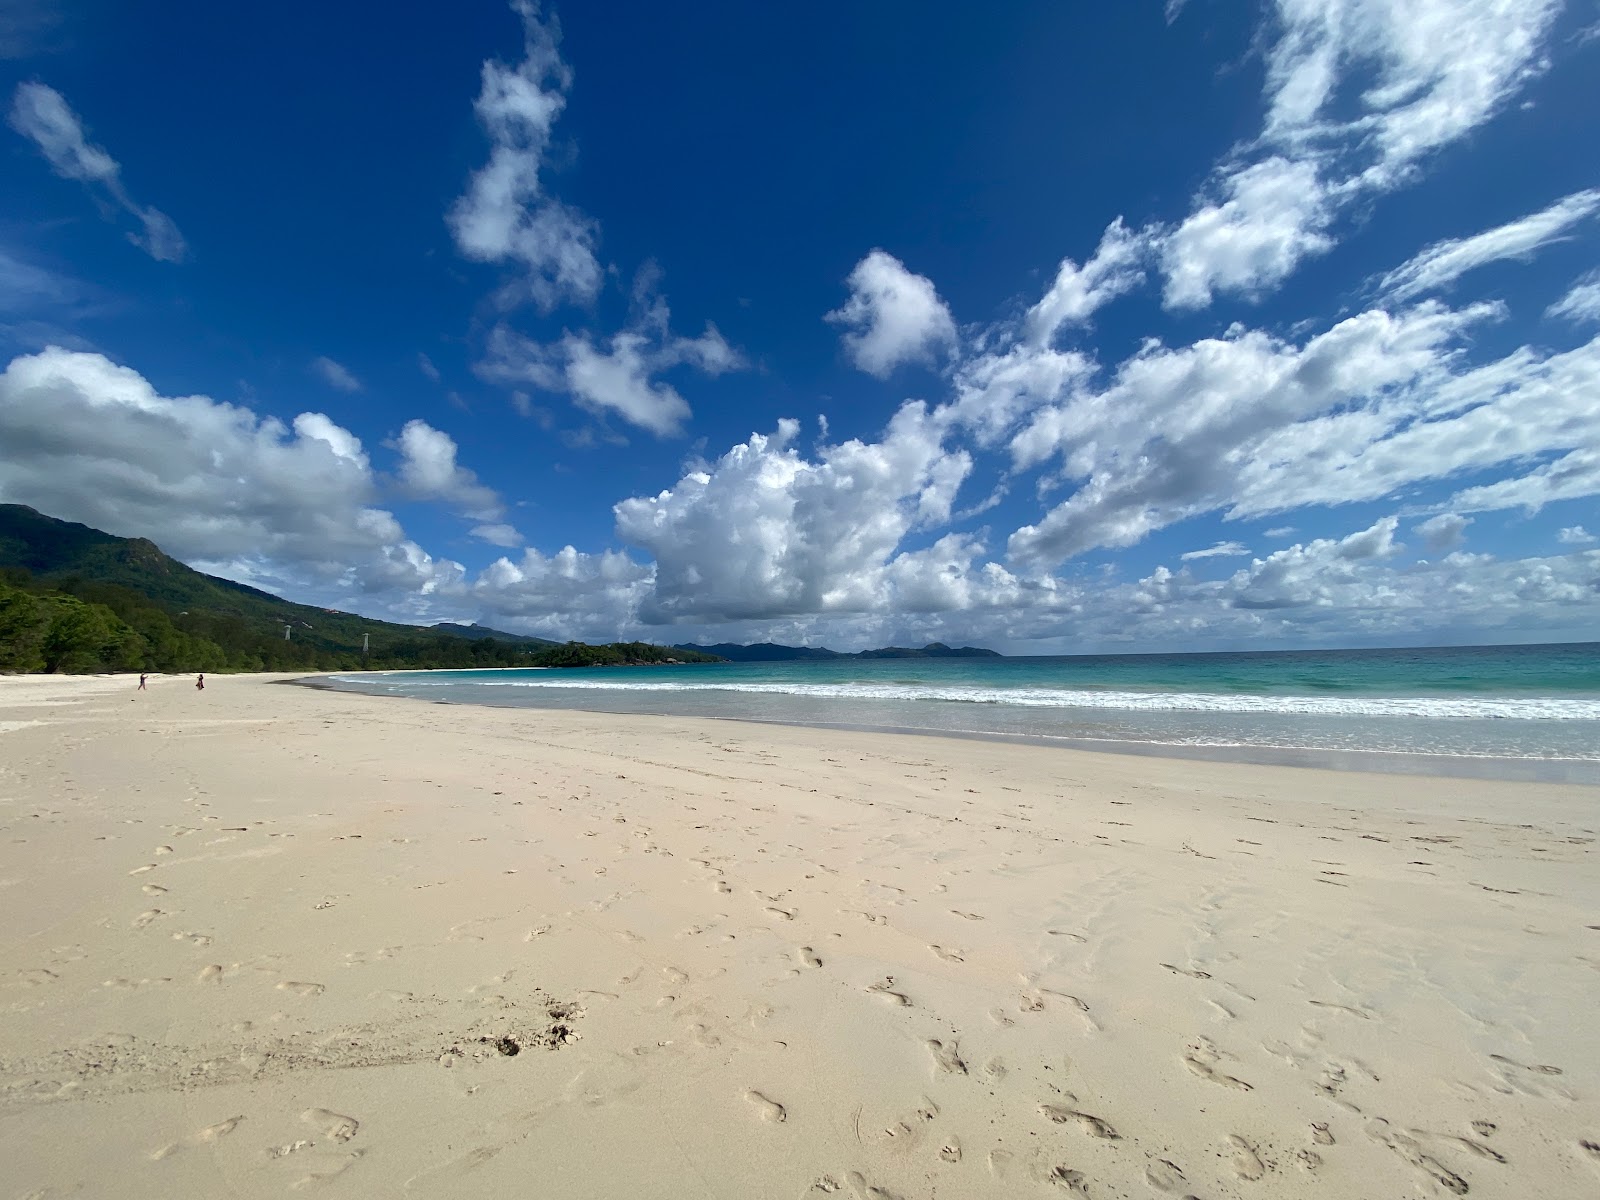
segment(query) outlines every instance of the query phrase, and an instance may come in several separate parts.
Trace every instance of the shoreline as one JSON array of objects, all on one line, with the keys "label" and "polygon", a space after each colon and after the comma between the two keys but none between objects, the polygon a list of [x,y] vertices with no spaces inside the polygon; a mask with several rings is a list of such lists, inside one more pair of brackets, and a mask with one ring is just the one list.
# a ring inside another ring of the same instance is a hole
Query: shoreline
[{"label": "shoreline", "polygon": [[[1273,747],[1242,744],[1200,745],[1126,739],[1072,737],[957,729],[682,714],[681,719],[725,721],[738,724],[954,739],[1195,762],[1212,762],[1419,777],[1471,779],[1517,783],[1556,783],[1600,788],[1600,761],[1583,759],[1456,755],[1380,750],[1340,750],[1310,747]],[[433,704],[523,712],[590,712],[617,716],[679,718],[676,714],[587,706],[513,704],[404,696],[341,686],[328,681],[329,676],[350,676],[354,672],[330,672],[277,682],[384,700],[411,699]],[[373,675],[418,672],[360,672]]]},{"label": "shoreline", "polygon": [[478,707],[275,684],[285,676],[221,676],[201,694],[180,678],[138,695],[122,679],[0,681],[0,1160],[17,1195],[274,1196],[309,1188],[333,1200],[385,1195],[492,1200],[535,1190],[565,1200],[897,1197],[969,1200],[1182,1196],[1339,1200],[1462,1193],[1491,1200],[1586,1195],[1600,1178],[1600,1039],[1591,1010],[1600,939],[1600,823],[1591,789],[1206,762],[707,719]]}]

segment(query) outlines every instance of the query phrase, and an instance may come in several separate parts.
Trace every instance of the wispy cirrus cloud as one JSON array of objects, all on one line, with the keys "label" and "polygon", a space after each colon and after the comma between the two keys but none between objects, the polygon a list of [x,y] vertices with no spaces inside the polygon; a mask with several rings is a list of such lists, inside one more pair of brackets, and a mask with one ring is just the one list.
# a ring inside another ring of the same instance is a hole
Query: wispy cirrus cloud
[{"label": "wispy cirrus cloud", "polygon": [[11,128],[34,143],[58,176],[81,183],[139,221],[142,230],[128,234],[128,239],[158,261],[181,262],[187,255],[187,244],[173,221],[158,209],[136,203],[121,180],[121,165],[104,149],[89,140],[82,121],[58,91],[36,81],[18,84],[8,117]]},{"label": "wispy cirrus cloud", "polygon": [[1400,303],[1449,286],[1467,272],[1492,262],[1509,259],[1526,260],[1543,248],[1564,239],[1576,226],[1600,211],[1600,189],[1590,189],[1568,195],[1543,210],[1468,237],[1436,241],[1406,263],[1383,275],[1376,288],[1391,303]]}]

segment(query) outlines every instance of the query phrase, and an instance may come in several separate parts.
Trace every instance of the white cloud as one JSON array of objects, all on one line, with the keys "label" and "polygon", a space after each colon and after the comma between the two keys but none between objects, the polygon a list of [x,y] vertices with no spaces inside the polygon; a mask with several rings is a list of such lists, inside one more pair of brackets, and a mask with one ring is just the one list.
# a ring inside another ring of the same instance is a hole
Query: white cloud
[{"label": "white cloud", "polygon": [[744,367],[743,358],[709,322],[701,335],[690,339],[670,332],[670,312],[664,302],[646,295],[631,325],[611,337],[607,345],[598,347],[588,334],[569,333],[553,345],[537,343],[500,324],[490,334],[487,358],[477,367],[481,375],[501,383],[529,383],[544,390],[569,393],[579,405],[597,414],[613,413],[629,423],[662,437],[679,435],[692,414],[689,404],[675,388],[657,377],[676,368],[689,367],[712,377]]},{"label": "white cloud", "polygon": [[1600,323],[1600,270],[1590,272],[1578,279],[1564,295],[1547,309],[1545,315],[1553,318],[1558,317],[1581,323]]},{"label": "white cloud", "polygon": [[1183,553],[1179,556],[1181,561],[1187,562],[1218,557],[1231,557],[1248,556],[1251,552],[1243,544],[1236,541],[1220,541],[1207,548]]},{"label": "white cloud", "polygon": [[201,396],[163,397],[138,373],[96,354],[53,349],[14,359],[0,376],[0,498],[127,537],[148,537],[182,560],[266,587],[335,592],[396,592],[421,596],[455,588],[463,573],[457,563],[434,559],[408,539],[391,513],[375,506],[379,496],[367,455],[358,439],[320,413],[303,413],[288,424]]},{"label": "white cloud", "polygon": [[419,352],[417,356],[419,371],[432,382],[437,383],[441,381],[441,373],[426,353]]},{"label": "white cloud", "polygon": [[1473,523],[1473,519],[1453,513],[1442,513],[1416,525],[1416,531],[1423,536],[1428,550],[1436,553],[1452,550],[1463,544],[1465,528]]},{"label": "white cloud", "polygon": [[1062,326],[1082,324],[1100,307],[1139,285],[1144,279],[1142,263],[1149,249],[1146,238],[1130,232],[1120,218],[1107,228],[1093,257],[1081,267],[1069,258],[1062,261],[1050,290],[1028,312],[1026,324],[1030,340],[1038,344],[1048,344]]},{"label": "white cloud", "polygon": [[1558,531],[1557,539],[1560,543],[1570,545],[1584,545],[1594,543],[1597,539],[1595,535],[1591,534],[1581,525],[1564,527]]},{"label": "white cloud", "polygon": [[56,174],[104,193],[112,202],[142,223],[142,234],[129,233],[129,239],[159,261],[181,262],[188,251],[184,239],[171,219],[155,208],[142,206],[132,199],[121,180],[121,168],[108,152],[90,142],[80,119],[56,90],[37,82],[24,82],[17,86],[8,119],[13,129],[36,144]]},{"label": "white cloud", "polygon": [[617,552],[586,555],[569,546],[549,557],[529,547],[517,561],[502,557],[489,565],[472,585],[472,596],[488,619],[520,631],[563,640],[575,638],[609,641],[636,633],[638,613],[645,601],[654,578],[654,569]]},{"label": "white cloud", "polygon": [[363,385],[346,367],[326,356],[319,356],[310,363],[312,371],[335,389],[349,393],[360,392]]},{"label": "white cloud", "polygon": [[399,479],[406,493],[412,498],[441,500],[480,520],[492,521],[503,513],[503,506],[495,492],[481,484],[474,473],[457,463],[457,445],[450,436],[419,419],[413,419],[405,425],[395,447],[401,454]]},{"label": "white cloud", "polygon": [[493,60],[483,63],[481,91],[474,106],[478,119],[492,142],[489,162],[473,174],[468,188],[449,211],[448,223],[460,253],[475,261],[515,265],[520,275],[501,295],[507,305],[529,297],[547,311],[563,300],[589,302],[599,291],[603,275],[594,251],[598,228],[592,219],[547,194],[542,179],[554,124],[564,108],[573,76],[558,52],[556,24],[540,19],[539,5],[531,0],[512,0],[524,29],[524,58],[512,67]]},{"label": "white cloud", "polygon": [[1466,272],[1491,262],[1507,259],[1528,259],[1537,251],[1562,239],[1565,234],[1600,209],[1600,188],[1570,194],[1539,212],[1469,237],[1436,242],[1406,263],[1385,275],[1377,287],[1390,303],[1405,301],[1428,292],[1445,288]]},{"label": "white cloud", "polygon": [[876,248],[858,263],[847,279],[852,295],[841,308],[828,314],[825,320],[846,327],[842,339],[852,362],[862,371],[884,379],[898,366],[910,362],[930,362],[938,349],[956,344],[956,330],[950,311],[939,297],[931,281],[908,270],[896,257]]},{"label": "white cloud", "polygon": [[786,419],[771,436],[755,435],[704,470],[693,471],[658,496],[628,499],[615,506],[618,537],[651,553],[657,565],[656,586],[646,612],[647,619],[752,619],[827,612],[865,612],[888,603],[886,567],[907,532],[946,523],[957,491],[972,465],[966,452],[945,450],[942,429],[919,403],[901,407],[879,443],[847,442],[820,448],[815,461],[804,459],[794,447],[800,425]]},{"label": "white cloud", "polygon": [[473,527],[470,532],[472,536],[489,544],[509,548],[521,546],[525,540],[519,531],[509,524],[501,523],[485,523]]},{"label": "white cloud", "polygon": [[1010,441],[1015,468],[1026,469],[1061,455],[1061,481],[1081,481],[1070,496],[1038,521],[1011,534],[1010,554],[1026,562],[1057,562],[1096,546],[1127,547],[1161,526],[1217,508],[1237,517],[1380,496],[1401,483],[1448,473],[1461,464],[1439,454],[1388,463],[1382,478],[1363,461],[1358,469],[1340,470],[1370,445],[1407,434],[1406,426],[1424,411],[1427,385],[1445,381],[1463,332],[1495,311],[1482,307],[1456,312],[1424,305],[1399,316],[1378,309],[1352,317],[1298,347],[1260,331],[1231,330],[1228,336],[1174,349],[1151,343],[1122,364],[1108,387],[1076,386],[1062,401],[1037,409]]},{"label": "white cloud", "polygon": [[1315,164],[1274,157],[1224,176],[1220,184],[1222,196],[1200,207],[1162,242],[1162,264],[1167,278],[1163,300],[1170,309],[1195,309],[1209,304],[1217,290],[1254,296],[1286,279],[1303,259],[1325,253],[1334,243],[1325,232],[1333,213]]},{"label": "white cloud", "polygon": [[1220,291],[1255,296],[1280,283],[1306,258],[1324,253],[1333,245],[1335,217],[1413,179],[1426,157],[1491,120],[1527,81],[1546,69],[1543,48],[1561,6],[1560,0],[1365,0],[1337,4],[1314,0],[1277,0],[1265,33],[1268,111],[1260,137],[1234,147],[1186,219],[1169,235],[1161,253],[1169,308],[1202,308]]},{"label": "white cloud", "polygon": [[1292,536],[1296,531],[1296,527],[1292,526],[1280,526],[1265,530],[1262,536],[1273,539],[1277,539]]}]

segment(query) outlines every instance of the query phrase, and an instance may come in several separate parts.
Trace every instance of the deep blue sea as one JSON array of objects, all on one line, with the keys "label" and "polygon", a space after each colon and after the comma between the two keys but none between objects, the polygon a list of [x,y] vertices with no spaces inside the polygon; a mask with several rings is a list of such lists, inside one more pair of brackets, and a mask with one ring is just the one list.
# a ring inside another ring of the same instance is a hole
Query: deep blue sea
[{"label": "deep blue sea", "polygon": [[1237,653],[834,661],[561,670],[428,671],[340,675],[328,681],[340,689],[490,705],[703,716],[808,725],[997,737],[1143,753],[1600,783],[1600,642],[1561,645]]}]

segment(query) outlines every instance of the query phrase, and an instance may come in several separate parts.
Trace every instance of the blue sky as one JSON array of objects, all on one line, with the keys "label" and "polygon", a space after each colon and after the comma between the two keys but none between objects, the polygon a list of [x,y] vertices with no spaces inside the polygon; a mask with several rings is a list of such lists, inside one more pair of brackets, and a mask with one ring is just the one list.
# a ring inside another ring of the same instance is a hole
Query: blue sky
[{"label": "blue sky", "polygon": [[1600,6],[1588,0],[1075,4],[814,6],[801,16],[755,6],[464,4],[446,20],[375,5],[279,5],[256,13],[13,0],[0,6],[0,364],[0,498],[158,543],[188,563],[302,599],[407,621],[470,620],[554,637],[804,641],[846,648],[938,638],[1034,652],[1555,640],[1594,637],[1600,608]]}]

